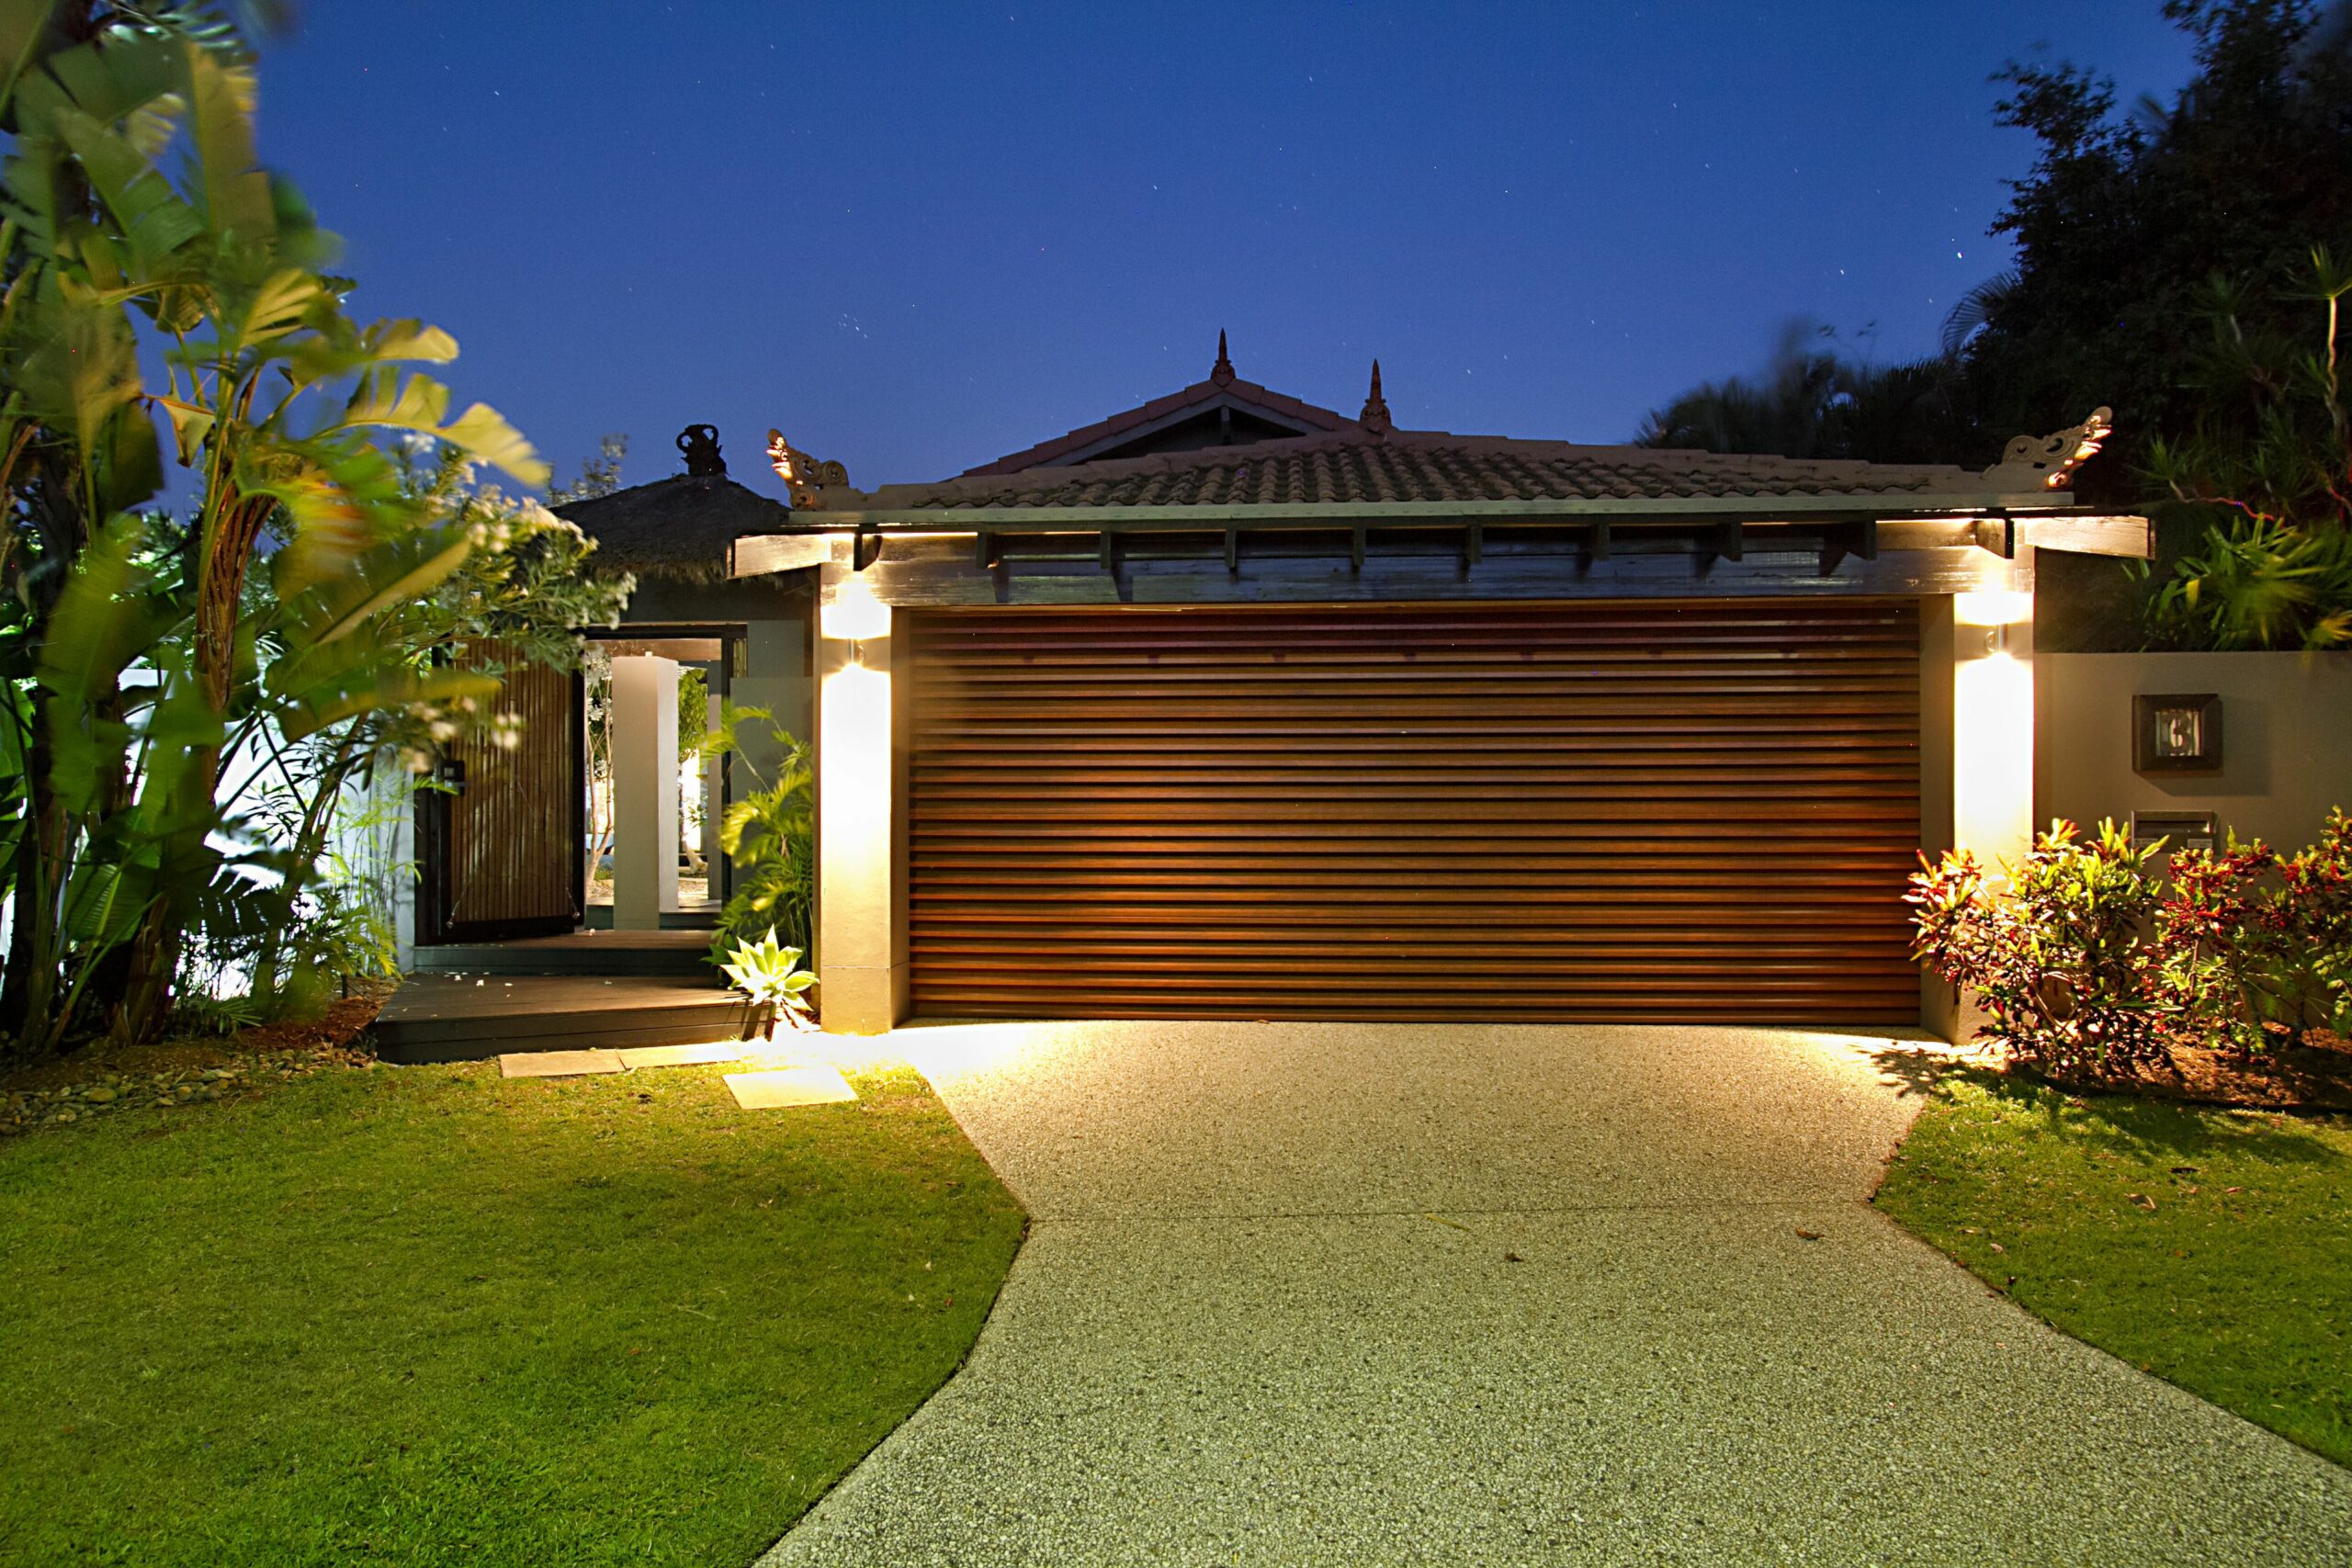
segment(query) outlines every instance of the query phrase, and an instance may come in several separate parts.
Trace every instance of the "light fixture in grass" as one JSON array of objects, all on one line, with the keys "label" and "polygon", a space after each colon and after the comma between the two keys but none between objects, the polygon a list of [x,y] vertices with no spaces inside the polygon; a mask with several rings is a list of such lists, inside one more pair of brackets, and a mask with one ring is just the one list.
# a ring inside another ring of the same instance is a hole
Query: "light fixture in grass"
[{"label": "light fixture in grass", "polygon": [[814,972],[799,966],[801,949],[779,945],[773,928],[757,942],[740,942],[721,966],[734,987],[745,993],[751,1006],[743,1036],[751,1038],[755,1029],[763,1039],[772,1039],[779,1021],[797,1031],[816,1031],[818,1019],[810,997],[819,978]]}]

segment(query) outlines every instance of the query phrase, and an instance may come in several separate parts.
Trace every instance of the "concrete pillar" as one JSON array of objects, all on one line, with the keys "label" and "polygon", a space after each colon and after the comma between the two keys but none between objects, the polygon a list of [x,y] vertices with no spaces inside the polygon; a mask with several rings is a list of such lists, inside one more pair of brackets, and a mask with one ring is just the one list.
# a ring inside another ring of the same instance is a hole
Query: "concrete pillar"
[{"label": "concrete pillar", "polygon": [[[898,738],[906,694],[893,689],[897,660],[889,609],[866,600],[855,619],[820,615],[817,731],[819,898],[817,926],[821,1021],[829,1033],[872,1034],[887,1032],[904,1015],[909,991],[905,918],[905,780]],[[849,573],[841,567],[827,567],[822,589],[830,601]]]},{"label": "concrete pillar", "polygon": [[678,663],[665,657],[621,656],[612,660],[612,782],[614,829],[614,929],[657,931],[662,912],[679,908]]},{"label": "concrete pillar", "polygon": [[[724,806],[722,785],[723,758],[704,756],[699,766],[702,820],[701,852],[705,869],[707,902],[715,907],[724,902],[724,858],[718,847]],[[703,733],[707,734],[719,727],[722,698],[713,694],[706,698],[706,713],[699,716]]]},{"label": "concrete pillar", "polygon": [[[1932,859],[1946,848],[1969,848],[1989,869],[2029,852],[2035,833],[2035,695],[2030,566],[1989,578],[1983,589],[1924,602],[1922,736],[1922,848]],[[1984,1018],[1929,976],[1923,982],[1923,1024],[1954,1041],[1969,1039]]]}]

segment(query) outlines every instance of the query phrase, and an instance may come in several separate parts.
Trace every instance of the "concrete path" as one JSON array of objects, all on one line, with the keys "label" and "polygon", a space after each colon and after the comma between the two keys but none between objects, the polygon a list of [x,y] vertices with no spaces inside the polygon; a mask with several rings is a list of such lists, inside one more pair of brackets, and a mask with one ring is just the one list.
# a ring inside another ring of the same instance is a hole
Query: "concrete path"
[{"label": "concrete path", "polygon": [[1033,1214],[1034,1228],[967,1369],[860,1466],[764,1560],[767,1564],[2332,1564],[2352,1563],[2352,1474],[2041,1325],[1866,1206],[1883,1158],[1914,1113],[1917,1059],[1891,1042],[1762,1032],[1570,1028],[1134,1023],[908,1030],[881,1043],[917,1061]]}]

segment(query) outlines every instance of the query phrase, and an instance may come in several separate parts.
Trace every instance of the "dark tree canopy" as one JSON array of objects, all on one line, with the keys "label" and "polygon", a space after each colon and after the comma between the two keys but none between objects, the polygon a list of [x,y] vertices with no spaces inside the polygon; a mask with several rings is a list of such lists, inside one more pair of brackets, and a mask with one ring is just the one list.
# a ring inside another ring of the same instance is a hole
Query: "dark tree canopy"
[{"label": "dark tree canopy", "polygon": [[1994,227],[2017,240],[2017,279],[1992,302],[1966,351],[1967,386],[1981,424],[1996,429],[2057,428],[2099,402],[2115,406],[2120,440],[2102,473],[2085,476],[2111,493],[2140,494],[2152,489],[2141,470],[2152,439],[2180,436],[2219,413],[2200,376],[2212,334],[2211,288],[2218,275],[2242,288],[2240,317],[2248,332],[2285,338],[2309,337],[2312,317],[2307,292],[2312,246],[2352,249],[2352,6],[2296,0],[2166,0],[2165,14],[2197,38],[2197,73],[2168,106],[2145,98],[2131,115],[2117,113],[2113,84],[2073,65],[2007,68],[1999,117],[2038,139],[2037,159]]},{"label": "dark tree canopy", "polygon": [[2120,113],[2113,83],[2075,64],[2007,66],[1996,116],[2036,138],[2037,154],[1993,228],[2016,239],[2017,269],[1974,290],[1954,313],[1943,355],[1909,365],[1871,368],[1820,353],[1783,364],[1763,378],[1702,386],[1649,417],[1642,438],[1653,445],[1984,465],[2012,434],[2061,429],[2102,403],[2117,410],[2118,440],[2079,477],[2078,491],[2098,502],[2146,499],[2163,492],[2146,470],[2153,442],[2185,437],[2202,421],[2257,418],[2254,402],[2218,397],[2210,383],[2216,276],[2236,284],[2235,315],[2248,333],[2282,341],[2312,338],[2311,251],[2317,244],[2352,254],[2352,0],[2166,0],[2165,13],[2196,39],[2197,72],[2168,106],[2149,98]]}]

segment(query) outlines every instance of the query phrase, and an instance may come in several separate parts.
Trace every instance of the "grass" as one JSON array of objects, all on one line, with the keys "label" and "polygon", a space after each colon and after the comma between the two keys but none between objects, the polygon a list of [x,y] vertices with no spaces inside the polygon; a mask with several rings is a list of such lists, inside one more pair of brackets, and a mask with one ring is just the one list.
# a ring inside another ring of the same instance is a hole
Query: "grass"
[{"label": "grass", "polygon": [[2114,1096],[2076,1096],[2016,1080],[1969,1072],[1946,1078],[1892,1164],[1877,1201],[1895,1219],[2056,1326],[2342,1463],[2352,1464],[2352,1117],[2302,1118]]},{"label": "grass", "polygon": [[1023,1215],[918,1077],[906,1069],[858,1077],[860,1103],[763,1113],[737,1110],[714,1067],[565,1080],[503,1080],[489,1065],[324,1072],[221,1106],[131,1112],[0,1142],[0,1562],[53,1564],[747,1564],[956,1367],[978,1331],[1022,1234]]}]

